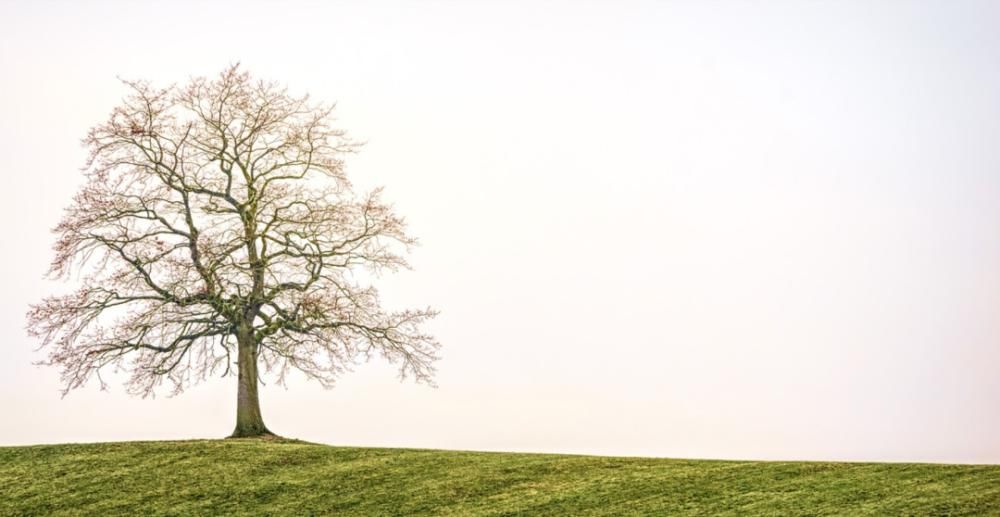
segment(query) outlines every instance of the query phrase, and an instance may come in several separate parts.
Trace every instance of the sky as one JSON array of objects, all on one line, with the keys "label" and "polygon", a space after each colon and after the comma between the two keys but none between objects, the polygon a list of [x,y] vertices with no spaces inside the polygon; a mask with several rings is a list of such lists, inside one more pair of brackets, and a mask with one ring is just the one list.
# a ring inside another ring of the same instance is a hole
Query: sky
[{"label": "sky", "polygon": [[989,1],[857,1],[761,2],[215,2],[0,2],[0,219],[4,233],[0,263],[0,445],[225,437],[234,425],[236,379],[218,377],[174,397],[134,398],[116,381],[103,393],[95,382],[62,398],[57,369],[32,364],[45,356],[24,331],[27,304],[70,287],[44,278],[54,238],[50,231],[80,184],[85,155],[79,141],[126,93],[118,77],[168,85],[215,74],[236,61],[256,75],[337,105],[338,124],[367,145],[347,162],[347,174],[361,188],[380,186],[422,244],[409,257],[414,269],[378,279],[388,308],[433,306],[442,312],[427,328],[443,343],[435,388],[397,380],[395,369],[377,360],[359,366],[330,391],[300,378],[261,388],[264,420],[278,434],[329,444],[707,458],[1000,463],[1000,4]]}]

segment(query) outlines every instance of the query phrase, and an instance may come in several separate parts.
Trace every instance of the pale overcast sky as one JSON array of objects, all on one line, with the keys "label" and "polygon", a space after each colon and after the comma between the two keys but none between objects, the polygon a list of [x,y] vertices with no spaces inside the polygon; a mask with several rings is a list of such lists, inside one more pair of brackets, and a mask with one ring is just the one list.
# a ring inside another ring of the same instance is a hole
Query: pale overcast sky
[{"label": "pale overcast sky", "polygon": [[348,374],[332,392],[301,379],[261,392],[265,422],[278,434],[331,444],[719,458],[1000,462],[1000,2],[857,1],[765,2],[270,2],[0,2],[0,171],[3,175],[0,322],[0,444],[221,437],[232,431],[236,378],[214,379],[174,398],[130,399],[119,381],[104,393],[95,384],[61,399],[57,369],[31,365],[42,357],[23,330],[27,304],[69,286],[44,280],[54,226],[80,181],[84,154],[78,142],[126,93],[116,77],[149,79],[163,85],[217,72],[230,63],[337,104],[341,126],[369,144],[348,162],[348,172],[359,186],[381,185],[423,243],[411,257],[415,270],[385,278],[380,285],[391,308],[431,305],[443,311],[430,327],[443,344],[436,389],[397,381],[393,368],[377,361]]}]

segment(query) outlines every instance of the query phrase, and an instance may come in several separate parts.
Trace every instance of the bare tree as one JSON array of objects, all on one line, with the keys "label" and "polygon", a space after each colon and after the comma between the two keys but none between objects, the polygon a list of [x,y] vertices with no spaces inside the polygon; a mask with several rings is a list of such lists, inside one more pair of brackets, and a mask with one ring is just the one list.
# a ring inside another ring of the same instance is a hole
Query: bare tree
[{"label": "bare tree", "polygon": [[90,130],[83,142],[90,152],[84,184],[54,231],[58,235],[50,274],[61,278],[80,270],[81,287],[69,295],[49,297],[29,309],[28,329],[48,351],[47,364],[61,366],[65,393],[96,377],[104,389],[101,371],[108,367],[130,371],[129,391],[146,397],[166,381],[175,393],[214,374],[238,373],[238,392],[235,437],[269,434],[259,409],[258,388],[262,372],[271,372],[281,385],[292,368],[328,387],[354,363],[378,354],[399,365],[401,377],[430,382],[438,343],[419,328],[436,313],[431,309],[391,312],[381,309],[378,293],[362,279],[407,266],[402,254],[416,241],[405,233],[405,224],[379,196],[379,191],[356,195],[344,173],[343,156],[357,149],[344,132],[331,126],[333,107],[310,103],[308,97],[294,97],[276,83],[255,80],[236,65],[212,79],[194,78],[187,86],[158,89],[145,82],[127,82],[131,93],[106,121]]}]

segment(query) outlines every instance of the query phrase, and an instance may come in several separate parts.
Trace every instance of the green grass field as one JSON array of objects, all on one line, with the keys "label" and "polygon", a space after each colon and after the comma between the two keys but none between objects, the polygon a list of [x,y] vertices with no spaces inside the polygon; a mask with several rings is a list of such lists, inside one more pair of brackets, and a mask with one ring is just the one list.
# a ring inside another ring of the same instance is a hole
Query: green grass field
[{"label": "green grass field", "polygon": [[222,515],[226,514],[307,515],[766,515],[1000,515],[1000,466],[971,466],[915,464],[705,461],[556,455],[333,447],[292,441],[237,440],[191,441],[0,447],[0,515]]}]

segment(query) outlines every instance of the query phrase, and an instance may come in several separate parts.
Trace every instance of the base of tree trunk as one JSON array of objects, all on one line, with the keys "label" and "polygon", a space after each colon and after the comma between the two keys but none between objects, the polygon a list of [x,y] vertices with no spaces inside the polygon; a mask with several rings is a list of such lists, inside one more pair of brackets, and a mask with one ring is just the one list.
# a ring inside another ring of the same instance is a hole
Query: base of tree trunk
[{"label": "base of tree trunk", "polygon": [[237,432],[235,431],[230,435],[225,438],[227,439],[252,438],[268,440],[272,440],[276,439],[281,440],[286,439],[265,429],[264,431],[255,433],[251,432]]},{"label": "base of tree trunk", "polygon": [[255,419],[240,419],[238,416],[238,422],[229,438],[255,438],[278,437],[267,428],[259,417]]}]

